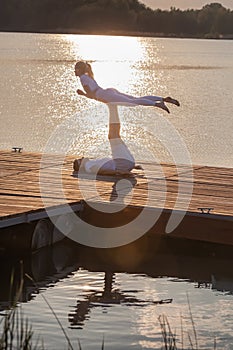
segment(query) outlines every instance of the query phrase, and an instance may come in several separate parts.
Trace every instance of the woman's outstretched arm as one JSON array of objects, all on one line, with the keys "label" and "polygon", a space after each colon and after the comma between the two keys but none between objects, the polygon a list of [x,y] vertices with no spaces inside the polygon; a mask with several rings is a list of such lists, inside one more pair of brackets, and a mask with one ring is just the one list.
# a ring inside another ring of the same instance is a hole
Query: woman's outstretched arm
[{"label": "woman's outstretched arm", "polygon": [[77,91],[78,94],[81,95],[85,96],[92,99],[95,99],[95,93],[92,92],[89,87],[85,85],[84,87],[83,85],[84,90],[85,91],[83,91],[79,89]]}]

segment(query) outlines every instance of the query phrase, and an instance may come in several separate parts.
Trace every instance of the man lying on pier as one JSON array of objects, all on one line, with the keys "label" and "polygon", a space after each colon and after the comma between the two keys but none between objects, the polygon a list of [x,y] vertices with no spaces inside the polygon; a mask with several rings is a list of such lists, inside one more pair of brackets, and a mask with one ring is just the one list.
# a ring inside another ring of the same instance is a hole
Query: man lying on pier
[{"label": "man lying on pier", "polygon": [[139,169],[139,166],[135,166],[135,160],[133,156],[126,145],[121,138],[120,133],[120,122],[117,107],[117,105],[113,104],[108,104],[109,112],[109,132],[108,137],[110,144],[111,148],[112,158],[89,159],[83,157],[75,160],[73,164],[73,168],[75,172],[81,172],[92,173],[102,175],[120,175],[125,176],[130,175],[131,170],[135,168]]}]

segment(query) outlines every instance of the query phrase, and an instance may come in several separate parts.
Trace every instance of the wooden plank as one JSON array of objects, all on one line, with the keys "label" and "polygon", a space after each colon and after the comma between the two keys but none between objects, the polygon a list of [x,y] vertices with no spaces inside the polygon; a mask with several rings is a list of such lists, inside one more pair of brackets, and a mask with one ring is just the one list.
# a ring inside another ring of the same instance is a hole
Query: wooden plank
[{"label": "wooden plank", "polygon": [[[99,202],[100,198],[104,200],[109,200],[114,182],[121,179],[112,177],[100,179],[94,182],[90,177],[79,179],[73,176],[72,162],[75,157],[67,155],[64,159],[58,155],[46,155],[45,162],[41,163],[42,154],[36,153],[17,153],[4,151],[0,151],[1,180],[0,185],[0,206],[1,216],[9,215],[13,215],[24,210],[43,208],[40,185],[41,177],[41,166],[43,169],[44,195],[51,205],[62,202],[61,190],[63,191],[67,202],[72,201],[79,201],[83,199],[81,191],[84,191],[87,199]],[[193,177],[189,166],[183,165],[177,166],[173,164],[152,164],[143,162],[141,163],[145,170],[135,170],[135,179],[136,183],[132,191],[131,205],[139,206],[144,206],[147,201],[148,193],[148,182],[154,203],[154,207],[159,206],[165,199],[165,207],[169,209],[174,208],[175,204],[177,208],[182,209],[189,199],[190,185],[192,180],[194,180],[192,197],[189,206],[190,211],[198,212],[198,207],[210,206],[214,208],[214,213],[219,214],[223,213],[232,216],[233,210],[233,169],[198,166],[193,166]],[[178,190],[179,192],[179,203],[176,204]],[[119,192],[119,198],[124,199],[124,195]],[[61,174],[57,173],[61,170]]]}]

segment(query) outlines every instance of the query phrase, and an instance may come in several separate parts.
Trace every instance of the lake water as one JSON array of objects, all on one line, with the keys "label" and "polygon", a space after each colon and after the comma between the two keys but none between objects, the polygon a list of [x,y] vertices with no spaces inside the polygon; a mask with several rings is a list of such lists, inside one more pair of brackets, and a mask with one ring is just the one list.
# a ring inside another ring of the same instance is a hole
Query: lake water
[{"label": "lake water", "polygon": [[[135,107],[121,107],[122,135],[133,151],[138,161],[149,159],[163,161],[178,159],[182,150],[175,144],[164,142],[176,131],[190,154],[191,163],[233,167],[232,149],[233,74],[233,41],[228,41],[97,36],[0,33],[0,115],[1,127],[0,131],[1,149],[9,149],[13,146],[21,146],[28,151],[43,151],[53,144],[52,152],[62,145],[67,153],[100,156],[109,152],[107,139],[108,117],[106,107],[97,102],[78,97],[74,91],[81,86],[74,75],[74,65],[77,59],[86,59],[92,63],[96,79],[103,87],[114,87],[127,93],[138,95],[152,94],[173,96],[180,100],[181,107],[171,106],[171,115],[155,108]],[[80,249],[71,244],[61,243],[52,248],[45,249],[24,259],[25,272],[32,276],[39,286],[39,294],[32,282],[26,280],[23,292],[22,309],[31,321],[36,334],[40,334],[44,341],[46,349],[67,349],[65,338],[43,297],[49,302],[62,323],[74,346],[78,348],[78,338],[83,349],[100,349],[104,337],[105,349],[160,349],[162,344],[158,317],[163,314],[167,316],[171,327],[177,334],[180,349],[183,335],[184,350],[191,348],[187,332],[194,341],[188,298],[197,333],[199,349],[214,349],[215,339],[218,349],[233,349],[233,287],[232,260],[213,256],[203,257],[160,252],[147,261],[134,265],[123,249],[117,253],[115,265],[108,265],[109,257],[102,251],[100,257],[90,249]],[[7,306],[9,276],[12,266],[19,270],[20,261],[1,261],[2,280],[0,305],[2,310]],[[171,299],[171,303],[157,304],[157,301]]]},{"label": "lake water", "polygon": [[32,323],[35,334],[34,339],[40,336],[44,341],[45,349],[67,349],[68,345],[64,335],[47,304],[49,304],[61,322],[74,348],[78,349],[78,339],[83,349],[100,349],[104,338],[105,349],[161,349],[162,339],[159,319],[163,314],[167,317],[172,330],[177,335],[177,345],[179,349],[192,349],[189,337],[195,345],[194,330],[192,324],[192,318],[197,335],[198,349],[214,349],[215,341],[218,349],[233,349],[233,283],[232,260],[218,255],[205,247],[197,245],[198,255],[192,254],[194,246],[182,246],[186,254],[178,253],[181,249],[173,244],[166,249],[161,249],[154,245],[140,260],[140,244],[109,250],[80,247],[72,241],[64,241],[26,257],[22,261],[13,260],[1,261],[1,271],[0,310],[4,310],[8,303],[10,276],[13,268],[17,281],[22,265],[25,273],[34,279],[34,283],[25,277],[21,302],[22,310]]},{"label": "lake water", "polygon": [[[0,33],[0,116],[1,126],[0,133],[0,149],[10,149],[15,145],[20,146],[29,151],[40,151],[47,150],[46,143],[55,136],[54,148],[59,144],[73,154],[92,156],[101,156],[109,151],[107,136],[108,115],[105,107],[100,103],[88,100],[76,94],[76,89],[81,86],[74,74],[74,65],[76,60],[83,59],[91,61],[96,79],[102,87],[114,87],[124,92],[137,95],[154,94],[164,96],[170,95],[175,97],[181,102],[181,107],[171,106],[171,115],[158,109],[141,107],[120,109],[120,116],[122,124],[122,135],[132,149],[137,159],[165,161],[172,161],[180,151],[174,142],[169,149],[164,139],[172,139],[171,132],[175,130],[186,146],[192,163],[232,167],[233,163],[232,113],[233,109],[233,41],[123,37],[103,36]],[[62,130],[57,141],[54,131],[58,129]],[[165,128],[163,123],[165,118],[170,127]]]}]

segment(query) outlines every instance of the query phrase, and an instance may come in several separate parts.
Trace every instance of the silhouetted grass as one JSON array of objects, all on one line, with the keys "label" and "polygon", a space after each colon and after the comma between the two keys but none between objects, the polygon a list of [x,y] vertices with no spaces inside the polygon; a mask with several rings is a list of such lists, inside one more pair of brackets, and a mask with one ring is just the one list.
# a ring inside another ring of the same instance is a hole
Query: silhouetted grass
[{"label": "silhouetted grass", "polygon": [[163,343],[163,349],[170,350],[175,350],[177,349],[176,342],[176,337],[175,333],[172,332],[170,325],[166,316],[164,315],[160,315],[158,318],[160,325],[162,335]]},{"label": "silhouetted grass", "polygon": [[38,344],[39,340],[34,341],[33,337],[34,333],[30,324],[27,318],[25,318],[20,307],[15,307],[7,311],[1,323],[3,323],[2,332],[0,336],[0,349],[3,350],[13,349],[22,350],[40,350],[44,349],[43,344],[39,346]]},{"label": "silhouetted grass", "polygon": [[23,285],[23,279],[21,274],[20,283],[18,289],[14,298],[12,300],[11,296],[13,288],[14,278],[14,271],[12,271],[10,282],[10,299],[9,306],[8,310],[6,310],[4,315],[0,322],[0,324],[2,327],[2,331],[0,335],[0,350],[16,349],[19,350],[40,350],[44,349],[43,345],[39,346],[38,344],[39,340],[34,341],[33,337],[34,333],[28,319],[24,317],[21,307],[18,304],[22,293]]},{"label": "silhouetted grass", "polygon": [[[162,337],[162,350],[179,350],[177,349],[185,350],[183,349],[197,350],[199,349],[198,338],[198,337],[193,317],[190,303],[188,293],[187,296],[187,300],[189,312],[189,319],[191,324],[192,330],[191,332],[187,332],[184,328],[182,319],[183,319],[182,315],[180,316],[181,328],[181,334],[180,339],[181,347],[178,347],[177,335],[176,334],[171,328],[169,321],[166,315],[161,314],[158,318],[158,320],[160,325]],[[188,344],[184,345],[184,339],[185,334],[187,334],[188,342]],[[213,343],[213,349],[215,350],[217,347],[216,337]]]}]

